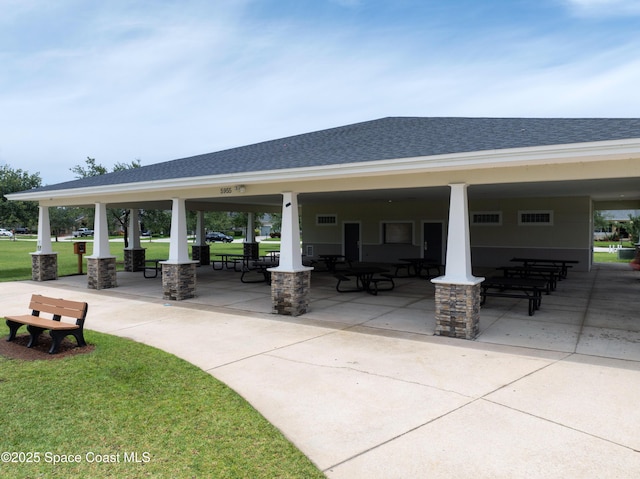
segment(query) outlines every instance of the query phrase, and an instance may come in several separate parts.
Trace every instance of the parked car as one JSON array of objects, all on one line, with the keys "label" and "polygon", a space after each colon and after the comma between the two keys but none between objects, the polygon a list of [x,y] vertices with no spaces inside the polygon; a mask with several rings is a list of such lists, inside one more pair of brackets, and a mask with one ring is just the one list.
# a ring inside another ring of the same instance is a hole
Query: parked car
[{"label": "parked car", "polygon": [[30,230],[28,228],[24,227],[18,227],[14,229],[14,233],[17,234],[29,234],[30,232]]},{"label": "parked car", "polygon": [[231,236],[218,232],[212,232],[206,234],[205,239],[208,242],[215,242],[217,241],[229,243],[233,241],[233,239]]},{"label": "parked car", "polygon": [[0,236],[4,236],[13,237],[13,233],[10,231],[6,229],[2,228],[0,228]]},{"label": "parked car", "polygon": [[84,228],[80,228],[72,233],[73,237],[81,237],[92,236],[94,235],[94,231],[88,228],[82,227]]}]

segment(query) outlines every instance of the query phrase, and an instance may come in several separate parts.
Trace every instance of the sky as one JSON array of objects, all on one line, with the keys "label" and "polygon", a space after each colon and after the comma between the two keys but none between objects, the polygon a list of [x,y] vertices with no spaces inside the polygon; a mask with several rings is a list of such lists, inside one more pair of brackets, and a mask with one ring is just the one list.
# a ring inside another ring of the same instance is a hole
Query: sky
[{"label": "sky", "polygon": [[0,0],[0,164],[41,176],[43,186],[75,179],[71,169],[91,157],[110,171],[115,164],[136,161],[146,165],[389,116],[526,117],[640,117],[640,0],[122,0]]}]

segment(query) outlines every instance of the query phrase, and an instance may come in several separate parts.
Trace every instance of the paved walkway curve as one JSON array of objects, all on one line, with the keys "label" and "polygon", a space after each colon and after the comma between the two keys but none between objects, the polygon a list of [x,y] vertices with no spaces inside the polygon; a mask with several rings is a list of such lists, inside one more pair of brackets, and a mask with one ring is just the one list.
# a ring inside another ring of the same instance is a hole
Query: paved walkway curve
[{"label": "paved walkway curve", "polygon": [[[261,313],[223,310],[196,303],[176,302],[168,303],[119,289],[94,291],[60,281],[41,283],[27,281],[0,284],[1,315],[23,313],[32,292],[90,302],[86,328],[133,339],[168,351],[202,368],[237,391],[306,454],[330,478],[570,478],[628,478],[640,476],[640,342],[636,333],[620,334],[621,328],[598,333],[589,330],[599,319],[601,294],[591,285],[586,313],[581,313],[580,331],[587,339],[570,351],[497,344],[490,332],[497,320],[485,324],[487,342],[457,340],[371,327],[364,321],[332,322],[301,318],[285,318]],[[610,358],[599,342],[598,356],[587,351],[591,335],[594,342],[602,335],[620,336],[609,342]],[[619,304],[617,317],[637,326],[638,315]],[[519,317],[519,331],[531,327],[525,314]],[[611,282],[616,278],[600,271],[597,282]],[[639,283],[630,283],[631,293],[640,291]],[[564,344],[561,337],[549,344]],[[552,323],[538,323],[543,329]]]}]

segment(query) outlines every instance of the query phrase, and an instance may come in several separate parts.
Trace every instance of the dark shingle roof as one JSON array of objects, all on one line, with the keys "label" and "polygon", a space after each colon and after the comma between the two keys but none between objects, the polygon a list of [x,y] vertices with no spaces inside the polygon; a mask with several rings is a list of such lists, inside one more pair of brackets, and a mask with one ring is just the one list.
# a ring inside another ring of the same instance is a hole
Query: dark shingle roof
[{"label": "dark shingle roof", "polygon": [[236,148],[155,164],[133,169],[42,187],[39,191],[153,181],[201,176],[230,174],[339,164],[478,151],[636,138],[640,138],[640,119],[569,119],[513,118],[388,117],[381,119],[298,135]]}]

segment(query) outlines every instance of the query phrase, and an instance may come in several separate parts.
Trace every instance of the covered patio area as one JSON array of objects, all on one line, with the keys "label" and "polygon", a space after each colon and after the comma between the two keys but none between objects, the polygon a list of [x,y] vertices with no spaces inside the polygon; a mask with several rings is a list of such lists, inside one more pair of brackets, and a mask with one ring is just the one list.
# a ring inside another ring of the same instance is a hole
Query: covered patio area
[{"label": "covered patio area", "polygon": [[[640,276],[625,264],[610,264],[596,263],[590,272],[570,271],[567,279],[559,282],[556,290],[542,298],[541,308],[532,316],[528,316],[527,301],[508,298],[489,298],[480,311],[480,332],[476,342],[640,361]],[[340,293],[336,291],[336,278],[328,272],[313,271],[308,314],[294,318],[266,313],[271,307],[271,289],[267,283],[243,283],[240,279],[241,273],[233,270],[214,270],[209,265],[196,268],[198,294],[193,298],[177,302],[161,300],[162,277],[144,279],[143,272],[117,272],[119,288],[99,290],[92,293],[119,298],[135,298],[146,303],[160,303],[170,308],[216,311],[240,315],[258,316],[275,322],[284,321],[386,336],[433,336],[436,328],[434,286],[430,281],[420,278],[395,278],[395,289],[373,296],[364,292]],[[86,276],[68,276],[45,286],[77,291],[87,289]],[[473,270],[477,276],[488,276],[495,273],[487,269]]]}]

